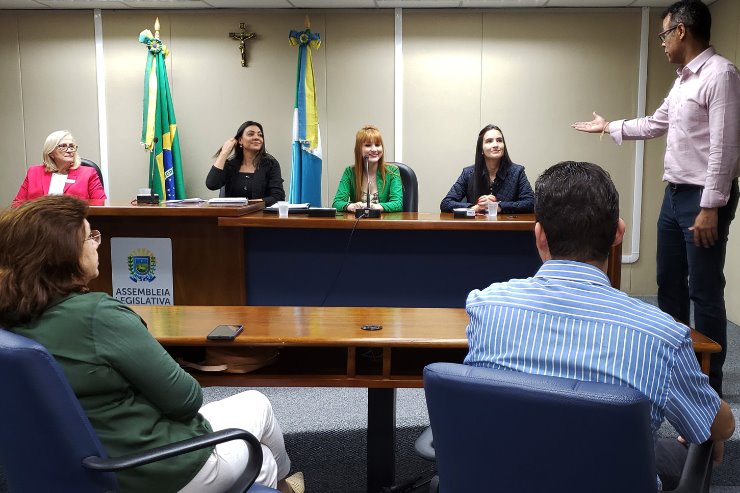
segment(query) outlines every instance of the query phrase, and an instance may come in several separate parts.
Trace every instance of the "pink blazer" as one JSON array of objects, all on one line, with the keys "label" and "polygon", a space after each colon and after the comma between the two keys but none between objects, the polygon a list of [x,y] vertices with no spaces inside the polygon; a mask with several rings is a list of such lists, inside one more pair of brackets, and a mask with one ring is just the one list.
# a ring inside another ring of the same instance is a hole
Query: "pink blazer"
[{"label": "pink blazer", "polygon": [[[107,199],[103,186],[94,168],[83,166],[69,170],[67,181],[64,187],[64,194],[76,196],[83,199]],[[46,172],[43,165],[35,165],[28,168],[26,176],[12,204],[16,206],[26,201],[43,196],[48,194],[52,173]]]}]

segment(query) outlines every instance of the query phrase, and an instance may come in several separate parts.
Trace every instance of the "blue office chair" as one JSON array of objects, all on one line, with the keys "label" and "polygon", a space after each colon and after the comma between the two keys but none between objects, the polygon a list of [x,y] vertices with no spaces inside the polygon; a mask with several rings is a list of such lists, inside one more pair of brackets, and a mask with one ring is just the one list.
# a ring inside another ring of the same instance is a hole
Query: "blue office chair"
[{"label": "blue office chair", "polygon": [[412,168],[405,164],[400,162],[391,162],[387,163],[398,167],[402,182],[403,190],[403,212],[418,212],[418,181],[415,173]]},{"label": "blue office chair", "polygon": [[117,477],[113,472],[150,463],[234,439],[245,440],[249,449],[249,462],[244,472],[230,492],[266,493],[277,491],[257,485],[250,488],[261,469],[262,449],[257,439],[247,431],[235,429],[224,430],[119,458],[108,458],[59,365],[43,346],[25,337],[0,329],[0,386],[5,397],[0,408],[0,420],[3,424],[2,437],[0,441],[0,459],[7,477],[10,491],[27,492],[56,491],[82,493],[97,493],[118,491]]},{"label": "blue office chair", "polygon": [[[626,387],[449,363],[433,363],[424,369],[424,385],[432,432],[426,436],[437,462],[439,490],[443,492],[493,491],[587,493],[656,493],[656,477],[649,402],[640,392]],[[708,492],[711,475],[712,441],[699,445],[692,445],[677,492]]]}]

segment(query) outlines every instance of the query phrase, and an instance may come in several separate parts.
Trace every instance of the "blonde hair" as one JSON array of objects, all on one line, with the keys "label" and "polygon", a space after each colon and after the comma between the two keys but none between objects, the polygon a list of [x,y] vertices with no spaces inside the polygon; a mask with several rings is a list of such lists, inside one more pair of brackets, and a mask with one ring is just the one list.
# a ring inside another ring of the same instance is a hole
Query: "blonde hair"
[{"label": "blonde hair", "polygon": [[[57,130],[48,135],[44,144],[42,152],[43,156],[43,162],[46,172],[54,172],[58,171],[58,167],[52,158],[51,154],[62,140],[67,137],[71,138],[76,145],[76,142],[69,130]],[[74,169],[80,165],[80,159],[79,155],[75,150],[75,159],[73,167]]]},{"label": "blonde hair", "polygon": [[[365,125],[357,132],[354,150],[355,158],[354,168],[355,166],[354,181],[355,196],[352,200],[363,200],[362,193],[363,184],[366,180],[363,160],[362,148],[364,144],[370,142],[383,147],[383,153],[378,163],[378,169],[381,175],[381,181],[384,185],[386,176],[385,157],[385,148],[381,134],[378,128],[372,125]],[[380,190],[381,186],[379,182],[378,189]]]}]

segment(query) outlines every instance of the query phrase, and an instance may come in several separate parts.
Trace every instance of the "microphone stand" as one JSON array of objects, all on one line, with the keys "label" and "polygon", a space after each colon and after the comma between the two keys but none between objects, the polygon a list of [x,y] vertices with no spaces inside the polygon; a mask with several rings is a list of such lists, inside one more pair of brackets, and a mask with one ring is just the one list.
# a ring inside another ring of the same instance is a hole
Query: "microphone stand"
[{"label": "microphone stand", "polygon": [[380,218],[381,214],[380,210],[371,208],[370,197],[370,185],[369,170],[368,155],[363,158],[366,177],[367,182],[366,199],[366,207],[359,209],[355,209],[355,216],[357,219],[364,218]]},{"label": "microphone stand", "polygon": [[152,147],[150,151],[150,172],[149,183],[150,195],[137,195],[137,204],[150,204],[157,205],[160,203],[160,199],[159,195],[154,193],[153,187],[154,165],[155,161],[156,143],[158,142],[158,138],[154,136]]}]

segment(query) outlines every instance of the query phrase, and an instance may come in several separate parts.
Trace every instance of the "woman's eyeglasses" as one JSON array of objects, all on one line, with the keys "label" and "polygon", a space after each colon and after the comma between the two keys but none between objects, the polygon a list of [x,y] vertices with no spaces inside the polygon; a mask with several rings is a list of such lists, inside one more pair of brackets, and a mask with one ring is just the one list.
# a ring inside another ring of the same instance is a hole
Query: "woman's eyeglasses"
[{"label": "woman's eyeglasses", "polygon": [[64,151],[76,151],[79,147],[75,144],[68,144],[64,143],[66,144],[59,144],[56,146],[59,150]]},{"label": "woman's eyeglasses", "polygon": [[91,240],[94,242],[99,245],[100,244],[102,240],[102,236],[100,231],[96,230],[91,230],[91,231],[89,235],[86,240]]}]

